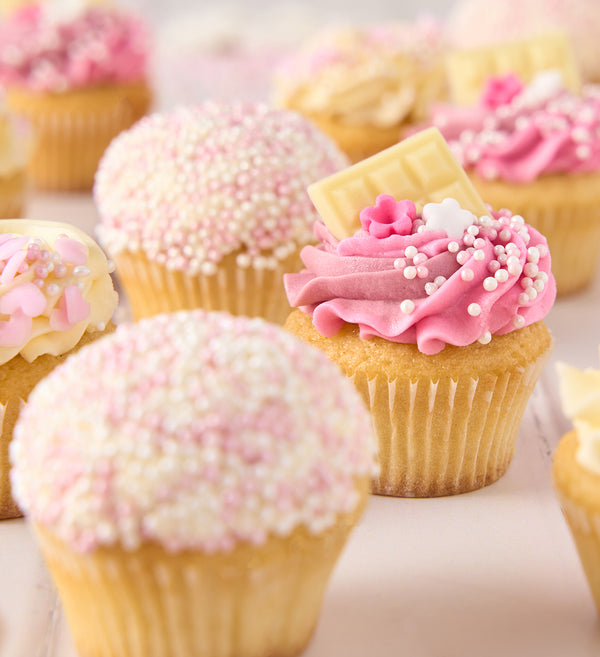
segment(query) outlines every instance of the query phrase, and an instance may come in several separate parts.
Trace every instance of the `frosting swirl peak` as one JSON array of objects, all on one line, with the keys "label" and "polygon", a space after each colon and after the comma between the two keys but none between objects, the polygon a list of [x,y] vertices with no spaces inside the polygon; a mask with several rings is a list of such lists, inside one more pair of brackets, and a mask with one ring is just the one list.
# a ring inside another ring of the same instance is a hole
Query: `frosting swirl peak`
[{"label": "frosting swirl peak", "polygon": [[445,199],[442,204],[429,203],[419,214],[411,201],[396,201],[385,195],[378,197],[375,207],[362,210],[361,217],[363,228],[351,237],[338,241],[320,221],[315,224],[315,234],[322,244],[303,248],[301,255],[306,269],[297,274],[286,274],[284,281],[290,304],[311,315],[316,328],[323,336],[333,336],[346,323],[358,324],[362,338],[377,336],[395,342],[416,344],[424,354],[437,354],[447,344],[463,346],[479,341],[487,344],[493,334],[504,334],[543,319],[553,302],[556,292],[546,240],[519,216],[503,210],[479,218],[460,207],[454,199]]}]

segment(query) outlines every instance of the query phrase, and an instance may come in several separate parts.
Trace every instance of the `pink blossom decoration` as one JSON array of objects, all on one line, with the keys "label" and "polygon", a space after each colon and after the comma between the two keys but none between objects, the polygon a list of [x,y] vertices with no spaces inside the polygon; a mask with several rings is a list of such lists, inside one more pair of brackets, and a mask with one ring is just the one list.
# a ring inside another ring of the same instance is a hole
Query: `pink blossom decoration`
[{"label": "pink blossom decoration", "polygon": [[375,206],[364,208],[360,213],[360,219],[363,229],[375,238],[383,239],[393,235],[411,235],[413,223],[417,218],[415,204],[409,200],[397,201],[390,195],[382,194],[377,197]]},{"label": "pink blossom decoration", "polygon": [[491,109],[495,109],[503,105],[509,104],[515,96],[519,95],[524,90],[524,85],[520,78],[512,72],[505,75],[492,76],[486,81],[481,98],[481,104],[486,108]]}]

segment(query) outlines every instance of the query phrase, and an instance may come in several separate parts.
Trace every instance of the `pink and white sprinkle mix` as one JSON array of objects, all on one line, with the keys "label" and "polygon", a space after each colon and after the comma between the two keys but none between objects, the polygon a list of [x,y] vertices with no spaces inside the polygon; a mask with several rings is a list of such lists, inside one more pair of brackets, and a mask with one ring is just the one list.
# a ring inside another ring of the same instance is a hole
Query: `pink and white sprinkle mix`
[{"label": "pink and white sprinkle mix", "polygon": [[115,333],[80,350],[57,368],[34,390],[20,418],[11,447],[13,492],[27,515],[81,552],[115,543],[132,550],[144,542],[158,542],[169,550],[196,549],[225,552],[240,542],[263,543],[269,535],[285,536],[302,524],[315,534],[333,525],[338,514],[353,510],[359,500],[354,477],[372,474],[375,446],[368,413],[354,387],[322,353],[263,320],[194,311],[159,316],[130,325],[120,325]]},{"label": "pink and white sprinkle mix", "polygon": [[191,275],[215,273],[219,261],[227,254],[238,251],[237,263],[240,267],[272,268],[300,246],[312,240],[312,225],[318,216],[306,192],[308,185],[348,165],[347,159],[332,142],[308,121],[294,112],[270,109],[260,104],[224,104],[211,102],[145,118],[114,140],[107,150],[98,168],[94,193],[101,220],[97,235],[109,253],[114,256],[125,250],[132,252],[143,251],[148,258],[171,269],[183,271]]},{"label": "pink and white sprinkle mix", "polygon": [[106,83],[126,83],[145,79],[148,67],[148,36],[146,27],[140,18],[111,7],[90,7],[62,20],[54,20],[50,14],[52,3],[37,3],[33,2],[18,9],[0,23],[0,84],[10,87],[21,87],[37,92],[62,92],[70,89]]},{"label": "pink and white sprinkle mix", "polygon": [[27,236],[16,236],[5,233],[0,236],[0,347],[16,347],[26,343],[31,335],[34,319],[43,315],[48,316],[50,329],[56,331],[67,331],[89,316],[91,304],[83,298],[81,291],[90,272],[87,266],[88,250],[86,245],[65,235],[59,237],[54,244],[54,251],[40,239]]}]

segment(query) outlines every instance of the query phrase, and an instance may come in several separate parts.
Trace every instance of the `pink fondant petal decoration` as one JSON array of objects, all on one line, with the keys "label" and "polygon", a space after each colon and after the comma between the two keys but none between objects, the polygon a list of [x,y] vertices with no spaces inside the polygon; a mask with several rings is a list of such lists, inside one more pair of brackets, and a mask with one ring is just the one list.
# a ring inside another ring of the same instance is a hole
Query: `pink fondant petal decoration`
[{"label": "pink fondant petal decoration", "polygon": [[6,260],[16,253],[20,249],[24,248],[31,238],[26,236],[24,237],[13,238],[8,240],[0,245],[0,260]]},{"label": "pink fondant petal decoration", "polygon": [[14,278],[20,266],[27,256],[27,252],[24,250],[19,250],[10,257],[4,268],[0,277],[0,284],[4,285],[10,283]]},{"label": "pink fondant petal decoration", "polygon": [[56,239],[54,246],[61,259],[65,263],[75,265],[84,265],[87,263],[88,255],[88,247],[80,241],[65,237],[59,238]]},{"label": "pink fondant petal decoration", "polygon": [[63,294],[58,303],[58,307],[52,310],[50,314],[50,326],[53,330],[64,331],[68,330],[73,327],[76,323],[85,319],[89,316],[90,310],[90,304],[82,297],[81,292],[78,287],[74,285],[66,286]]},{"label": "pink fondant petal decoration", "polygon": [[32,319],[19,310],[11,315],[8,321],[0,321],[0,347],[17,347],[27,342],[31,334],[32,324]]},{"label": "pink fondant petal decoration", "polygon": [[37,317],[45,311],[47,302],[44,295],[37,286],[30,282],[26,282],[15,287],[0,298],[0,313],[7,315],[13,315],[20,311],[28,317]]}]

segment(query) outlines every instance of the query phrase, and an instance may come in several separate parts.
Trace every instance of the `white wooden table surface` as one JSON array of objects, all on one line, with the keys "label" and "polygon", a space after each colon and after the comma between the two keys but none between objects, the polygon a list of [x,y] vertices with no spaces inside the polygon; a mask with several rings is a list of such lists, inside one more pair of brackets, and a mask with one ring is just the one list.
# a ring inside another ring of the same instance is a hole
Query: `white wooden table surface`
[{"label": "white wooden table surface", "polygon": [[[436,499],[398,499],[373,497],[361,523],[355,530],[332,578],[316,635],[304,657],[396,657],[401,654],[413,657],[586,657],[600,654],[600,625],[569,533],[554,495],[550,479],[551,455],[560,436],[570,427],[559,409],[554,361],[561,359],[580,367],[598,367],[598,346],[600,342],[600,275],[587,292],[557,302],[546,320],[556,339],[556,349],[529,404],[520,431],[515,457],[507,474],[492,486],[466,495]],[[76,657],[59,604],[24,520],[0,521],[0,657]],[[33,197],[29,213],[30,217],[69,221],[91,232],[96,214],[88,195]]]}]

